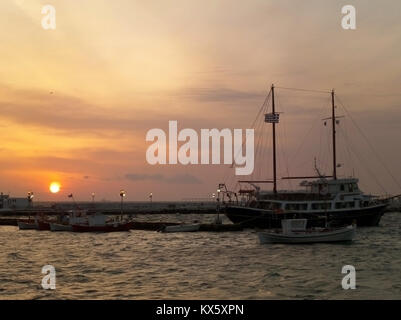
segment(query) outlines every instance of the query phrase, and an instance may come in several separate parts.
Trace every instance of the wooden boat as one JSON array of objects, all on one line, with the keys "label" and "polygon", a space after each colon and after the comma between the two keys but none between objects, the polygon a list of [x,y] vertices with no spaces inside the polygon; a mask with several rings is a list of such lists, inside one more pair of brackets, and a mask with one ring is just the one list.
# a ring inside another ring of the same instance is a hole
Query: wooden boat
[{"label": "wooden boat", "polygon": [[107,223],[103,225],[76,224],[71,226],[73,232],[111,232],[128,231],[132,228],[133,224],[133,222],[127,222],[125,223]]},{"label": "wooden boat", "polygon": [[46,230],[50,230],[50,222],[43,220],[37,220],[37,230],[42,230],[40,231]]},{"label": "wooden boat", "polygon": [[[328,174],[320,172],[315,158],[315,175],[287,176],[280,179],[290,181],[300,180],[299,188],[287,190],[279,190],[277,183],[277,172],[278,158],[276,152],[277,147],[276,130],[280,122],[280,112],[276,112],[275,99],[275,88],[273,84],[271,89],[258,115],[256,123],[264,122],[272,126],[272,155],[273,175],[272,179],[252,180],[242,180],[238,181],[239,190],[229,190],[224,182],[218,185],[218,203],[219,207],[233,223],[241,223],[244,228],[256,228],[271,229],[280,228],[282,219],[301,218],[308,219],[309,227],[324,227],[327,221],[339,227],[350,225],[355,219],[358,226],[377,226],[388,205],[391,198],[387,196],[380,197],[365,193],[359,187],[359,181],[356,177],[348,178],[341,178],[337,172],[342,166],[337,163],[336,149],[337,142],[336,133],[342,116],[336,116],[335,92],[331,90],[331,117],[323,119],[325,127],[330,123],[331,135],[330,139],[332,151],[332,172]],[[262,142],[255,151],[255,155],[262,154],[264,149],[271,149]],[[272,190],[261,188],[266,184],[272,184]],[[259,129],[263,133],[263,126]],[[271,101],[271,109],[268,107]]]},{"label": "wooden boat", "polygon": [[194,232],[199,231],[200,227],[200,224],[183,224],[179,225],[167,226],[161,231],[166,233],[179,232]]},{"label": "wooden boat", "polygon": [[304,243],[318,243],[339,242],[352,241],[355,237],[356,229],[355,225],[334,229],[324,228],[306,229],[307,219],[282,219],[282,230],[259,232],[258,235],[261,244],[270,243],[297,244]]},{"label": "wooden boat", "polygon": [[30,221],[26,220],[28,221],[18,221],[17,224],[19,228],[19,230],[36,230],[38,227],[37,223],[34,221]]},{"label": "wooden boat", "polygon": [[72,228],[73,227],[69,224],[50,223],[50,230],[53,231],[73,231]]}]

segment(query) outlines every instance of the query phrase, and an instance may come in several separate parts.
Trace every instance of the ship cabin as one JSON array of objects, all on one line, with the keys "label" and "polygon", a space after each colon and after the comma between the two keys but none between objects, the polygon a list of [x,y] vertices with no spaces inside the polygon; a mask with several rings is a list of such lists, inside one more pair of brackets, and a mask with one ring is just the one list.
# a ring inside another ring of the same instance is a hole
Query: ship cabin
[{"label": "ship cabin", "polygon": [[269,191],[260,191],[254,200],[250,200],[249,205],[260,209],[273,210],[279,212],[314,212],[351,210],[364,208],[372,205],[373,196],[363,194],[358,187],[358,179],[352,178],[346,179],[330,179],[332,180],[321,179],[309,182],[303,181],[300,185],[305,188],[304,190],[290,191],[279,191],[276,193]]}]

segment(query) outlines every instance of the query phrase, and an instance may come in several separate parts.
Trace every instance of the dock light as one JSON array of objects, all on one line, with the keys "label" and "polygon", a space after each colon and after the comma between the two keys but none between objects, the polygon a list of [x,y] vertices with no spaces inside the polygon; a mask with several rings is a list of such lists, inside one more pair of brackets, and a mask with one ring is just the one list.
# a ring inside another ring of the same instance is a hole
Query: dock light
[{"label": "dock light", "polygon": [[123,213],[123,200],[126,195],[126,192],[124,190],[120,190],[121,204],[121,216]]},{"label": "dock light", "polygon": [[151,202],[152,202],[153,194],[154,193],[150,193],[149,197],[150,201]]},{"label": "dock light", "polygon": [[213,193],[212,196],[213,200],[216,196],[215,193]]},{"label": "dock light", "polygon": [[29,191],[27,196],[28,202],[28,206],[30,209],[32,205],[32,201],[34,197],[34,196],[33,192],[30,191],[30,193]]}]

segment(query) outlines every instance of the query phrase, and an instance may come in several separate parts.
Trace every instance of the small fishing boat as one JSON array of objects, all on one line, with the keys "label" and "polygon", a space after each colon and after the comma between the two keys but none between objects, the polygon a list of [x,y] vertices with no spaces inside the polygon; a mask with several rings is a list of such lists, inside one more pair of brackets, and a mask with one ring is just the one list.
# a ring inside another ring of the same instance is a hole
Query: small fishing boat
[{"label": "small fishing boat", "polygon": [[113,232],[128,231],[132,228],[133,224],[133,222],[120,223],[115,222],[117,223],[108,223],[104,225],[91,225],[93,226],[87,225],[72,225],[72,231],[75,232]]},{"label": "small fishing boat", "polygon": [[111,220],[105,215],[97,213],[89,215],[89,214],[85,217],[86,221],[79,223],[70,223],[73,232],[109,232],[128,231],[132,228],[134,223],[131,221],[121,221],[123,220],[117,221]]},{"label": "small fishing boat", "polygon": [[50,230],[50,224],[46,217],[42,214],[38,214],[33,220],[31,218],[22,220],[19,220],[17,223],[19,227],[20,230],[30,230],[34,229],[39,230]]},{"label": "small fishing boat", "polygon": [[37,230],[43,231],[46,230],[50,230],[50,222],[43,220],[37,220]]},{"label": "small fishing boat", "polygon": [[37,221],[30,220],[32,221],[25,220],[27,221],[18,221],[17,224],[20,230],[35,230],[39,227],[38,226],[36,222]]},{"label": "small fishing boat", "polygon": [[332,229],[328,228],[320,228],[306,229],[307,219],[282,219],[282,229],[262,232],[257,233],[261,244],[270,243],[296,244],[303,243],[316,243],[339,242],[352,241],[355,237],[356,229],[355,225],[339,228]]},{"label": "small fishing boat", "polygon": [[50,223],[50,230],[53,231],[73,231],[72,228],[73,227],[69,224],[52,223]]},{"label": "small fishing boat", "polygon": [[199,231],[200,227],[200,224],[183,224],[179,225],[167,226],[162,230],[161,231],[166,233],[179,232],[194,232]]}]

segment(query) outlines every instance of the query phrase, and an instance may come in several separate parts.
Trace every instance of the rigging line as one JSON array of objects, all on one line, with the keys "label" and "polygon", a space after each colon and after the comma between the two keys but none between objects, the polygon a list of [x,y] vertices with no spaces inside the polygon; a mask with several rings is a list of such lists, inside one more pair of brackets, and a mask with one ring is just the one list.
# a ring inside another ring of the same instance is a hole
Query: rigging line
[{"label": "rigging line", "polygon": [[[260,115],[264,109],[268,104],[270,100],[271,94],[271,90],[270,90],[264,101],[257,114],[251,126],[251,128],[254,128],[256,132],[256,130],[255,125],[260,116]],[[245,136],[245,137],[242,144],[242,149],[246,141],[246,137],[248,136]],[[234,158],[234,160],[236,159],[239,154],[239,151],[238,151]]]},{"label": "rigging line", "polygon": [[319,93],[323,93],[328,94],[326,93],[331,93],[331,91],[319,90],[308,89],[302,88],[297,88],[285,87],[281,87],[277,86],[279,87],[274,87],[277,88],[287,90],[297,91],[312,92]]},{"label": "rigging line", "polygon": [[258,170],[256,172],[255,176],[258,177],[262,178],[263,172],[263,167],[265,148],[265,141],[268,138],[266,132],[265,133],[263,129],[267,126],[263,126],[263,127],[261,131],[261,142],[259,151],[258,155],[260,154],[260,158],[258,158],[258,156],[255,156],[255,159],[260,159],[260,162],[258,166]]},{"label": "rigging line", "polygon": [[[263,126],[264,122],[263,120],[263,116],[260,116],[266,105],[267,102],[268,104],[269,99],[265,99],[265,101],[258,113],[258,115],[252,125],[253,130],[254,128],[254,134],[256,131],[256,150],[253,151],[257,153],[255,154],[259,154],[260,151],[259,146],[261,142],[262,134],[257,134],[260,132],[258,131],[263,132]],[[234,158],[234,160],[236,160],[241,151],[245,148],[244,147],[246,140],[245,140],[248,135],[246,135],[243,142],[242,147],[237,153]],[[235,179],[235,175],[231,175],[229,171],[225,178],[226,180],[229,175],[228,182],[228,183],[232,183],[230,182]],[[254,172],[250,175],[252,176],[256,173]],[[230,166],[231,169],[234,166]]]},{"label": "rigging line", "polygon": [[[298,155],[301,149],[306,141],[306,139],[312,131],[314,128],[317,122],[317,119],[322,116],[321,115],[319,112],[312,122],[312,124],[311,126],[305,135],[302,137],[301,142],[301,143],[294,154],[294,157],[293,155],[292,159],[296,159],[296,155]],[[321,111],[323,108],[322,106]]]},{"label": "rigging line", "polygon": [[[287,144],[287,138],[286,121],[283,121],[283,126],[282,124],[283,130],[283,136],[284,146],[283,148],[281,143],[280,141],[279,148],[281,149],[282,155],[284,158],[285,163],[286,167],[286,172],[287,176],[291,176],[290,174],[288,157],[286,152],[285,147]],[[282,108],[284,113],[286,112],[286,110],[284,106],[282,106],[281,101],[279,98],[277,101],[280,111],[280,108]],[[288,180],[291,190],[292,188],[292,179]],[[278,130],[279,132],[279,137],[280,135],[280,130]],[[280,137],[279,138],[281,141]]]},{"label": "rigging line", "polygon": [[317,158],[318,160],[319,166],[320,166],[322,154],[322,142],[323,130],[324,130],[322,126],[320,126],[319,135],[319,149]]},{"label": "rigging line", "polygon": [[[369,166],[365,166],[365,163],[362,156],[361,158],[355,147],[351,141],[352,140],[347,139],[347,144],[348,142],[351,147],[351,151],[356,157],[359,162],[362,166],[361,167],[365,169],[376,182],[377,185],[381,188],[384,193],[387,193],[386,189],[385,189],[376,176],[369,168]],[[340,132],[342,132],[341,129]]]},{"label": "rigging line", "polygon": [[262,158],[261,156],[259,165],[260,169],[260,176],[262,180],[264,179],[269,180],[270,178],[267,173],[267,169],[268,167],[265,162],[266,159],[271,159],[269,154],[270,142],[271,142],[270,135],[268,138],[267,131],[267,126],[266,128],[265,138],[264,140]]},{"label": "rigging line", "polygon": [[[261,129],[259,134],[258,135],[257,140],[256,149],[254,157],[254,159],[256,158],[257,160],[259,153],[261,153],[261,149],[260,146],[262,142],[264,134],[263,133],[263,127],[261,124]],[[252,176],[256,176],[254,175],[257,174],[257,169],[255,173],[255,170],[252,175]]]},{"label": "rigging line", "polygon": [[[271,90],[270,90],[259,110],[253,122],[252,123],[251,128],[254,128],[256,123],[259,118],[261,113],[269,102],[271,95]],[[238,156],[240,151],[243,150],[244,145],[248,136],[245,133],[245,137],[243,139],[241,150],[238,150],[237,154],[233,156],[233,162],[235,162],[235,161]],[[223,176],[223,183],[226,179],[227,180],[231,173],[231,172],[232,171],[227,169]],[[231,165],[229,168],[231,169]]]},{"label": "rigging line", "polygon": [[[343,136],[345,141],[349,141],[347,140],[350,139],[348,133],[346,121],[343,121],[344,125],[344,127],[338,126],[340,132]],[[344,143],[346,152],[348,155],[348,159],[351,165],[352,171],[353,171],[355,166],[354,165],[352,158],[350,149],[348,144],[346,143]]]},{"label": "rigging line", "polygon": [[[270,102],[271,94],[271,90],[269,90],[268,94],[265,99],[258,112],[251,126],[254,130],[254,131],[258,132],[259,129],[258,128],[262,126],[263,121],[259,121],[259,123],[258,124],[258,120],[263,119],[263,117],[260,117],[261,113],[266,109],[267,111],[269,100]],[[236,155],[234,155],[234,163],[241,150],[243,150],[245,142],[246,142],[247,134],[244,139],[242,144],[242,148],[239,150],[238,151]],[[228,171],[225,177],[226,180],[227,178],[230,173],[229,171]],[[263,131],[263,128],[260,130]],[[259,142],[256,143],[259,144]],[[258,148],[256,151],[257,152]]]},{"label": "rigging line", "polygon": [[397,186],[401,189],[401,185],[393,175],[383,160],[373,147],[366,136],[361,129],[354,120],[350,113],[342,102],[340,98],[336,95],[337,98],[340,103],[350,118],[353,123],[356,127],[362,136],[365,140],[365,141],[373,152],[379,161],[383,166],[389,175],[393,180]]}]

